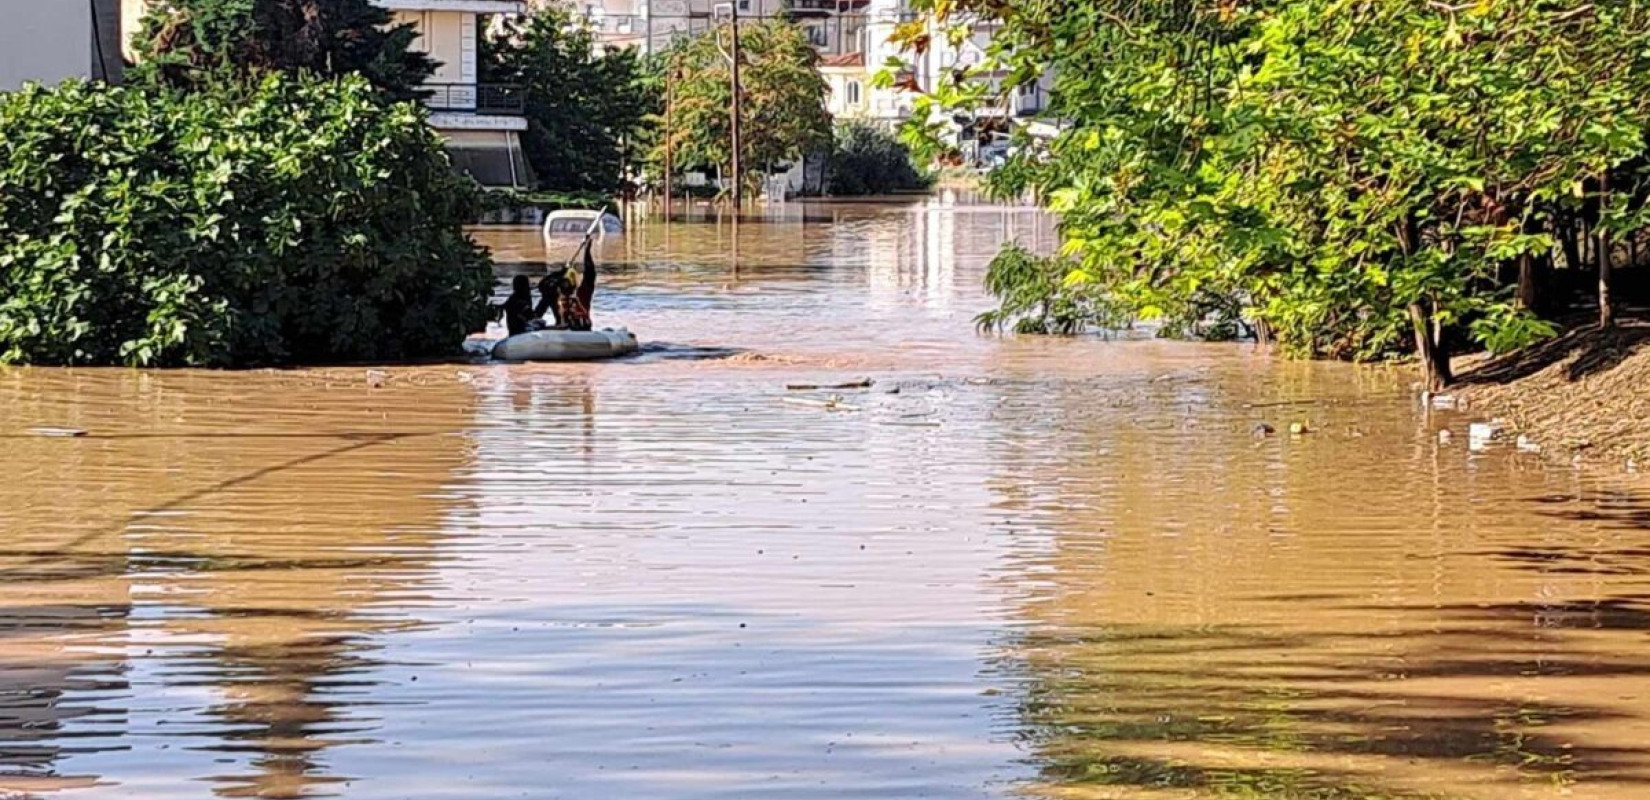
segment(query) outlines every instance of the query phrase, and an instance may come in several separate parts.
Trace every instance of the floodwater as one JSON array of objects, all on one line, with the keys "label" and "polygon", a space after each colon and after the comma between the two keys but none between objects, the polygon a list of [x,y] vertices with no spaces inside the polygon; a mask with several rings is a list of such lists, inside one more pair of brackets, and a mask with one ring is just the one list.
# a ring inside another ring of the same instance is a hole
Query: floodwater
[{"label": "floodwater", "polygon": [[[1470,451],[1467,414],[1418,408],[1403,370],[1276,362],[1242,347],[1122,340],[995,339],[972,332],[984,263],[1005,240],[1054,247],[1052,224],[1038,212],[935,202],[791,206],[759,220],[642,225],[607,245],[597,321],[631,326],[650,347],[630,362],[576,365],[465,365],[238,373],[0,370],[0,425],[9,471],[0,486],[0,797],[125,798],[1084,798],[1126,800],[1640,800],[1650,793],[1650,487],[1635,476],[1589,475],[1501,445]],[[537,272],[546,256],[534,234],[488,230],[503,270]],[[878,381],[866,390],[798,391],[785,386],[862,378]],[[40,427],[81,429],[82,438],[41,435]],[[1259,422],[1285,433],[1256,439]]]}]

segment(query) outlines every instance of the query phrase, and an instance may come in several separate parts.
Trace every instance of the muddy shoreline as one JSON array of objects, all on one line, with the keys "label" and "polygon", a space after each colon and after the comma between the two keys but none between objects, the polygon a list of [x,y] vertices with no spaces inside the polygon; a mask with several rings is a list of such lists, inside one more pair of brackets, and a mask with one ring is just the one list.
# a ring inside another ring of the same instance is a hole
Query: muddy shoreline
[{"label": "muddy shoreline", "polygon": [[1590,327],[1572,329],[1550,341],[1502,358],[1479,361],[1465,370],[1458,391],[1480,414],[1505,419],[1508,435],[1521,437],[1548,457],[1613,470],[1635,470],[1650,466],[1650,346],[1650,320],[1626,321],[1612,332]]}]

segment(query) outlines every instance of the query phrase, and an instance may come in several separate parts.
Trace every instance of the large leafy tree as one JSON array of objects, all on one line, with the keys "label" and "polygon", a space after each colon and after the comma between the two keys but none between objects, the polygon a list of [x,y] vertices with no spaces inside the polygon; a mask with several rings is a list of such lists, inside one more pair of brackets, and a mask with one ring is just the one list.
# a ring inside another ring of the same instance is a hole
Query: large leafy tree
[{"label": "large leafy tree", "polygon": [[[829,148],[833,140],[831,119],[824,105],[828,87],[818,68],[818,53],[799,27],[781,19],[741,25],[742,145],[740,179],[749,182],[767,170]],[[704,34],[679,43],[663,55],[663,67],[674,86],[674,106],[658,147],[673,145],[677,167],[697,166],[716,169],[726,176],[732,170],[730,25],[722,25]]]},{"label": "large leafy tree", "polygon": [[[1044,154],[1024,158],[1000,176],[1001,191],[1037,190],[1065,218],[1069,275],[1048,290],[1066,298],[1092,294],[1178,329],[1220,314],[1244,320],[1295,353],[1376,358],[1409,350],[1420,356],[1434,385],[1449,382],[1448,347],[1469,337],[1497,351],[1516,347],[1552,330],[1534,315],[1542,266],[1600,270],[1602,282],[1631,232],[1644,228],[1644,132],[1650,125],[1650,16],[1630,2],[1583,3],[1578,0],[1489,0],[1459,5],[1413,0],[1276,0],[1141,4],[1099,0],[920,0],[948,32],[978,14],[1002,24],[990,69],[1005,68],[1013,83],[1056,71],[1055,113],[1068,127]],[[930,110],[982,102],[984,85],[966,71],[945,77],[925,101]],[[914,50],[932,46],[932,28],[917,23],[900,34]],[[917,139],[934,133],[926,114],[908,132]]]},{"label": "large leafy tree", "polygon": [[559,5],[546,5],[525,16],[503,18],[483,42],[483,80],[522,87],[529,128],[523,136],[523,149],[541,190],[617,193],[647,136],[646,120],[657,104],[657,92],[634,49],[603,49],[588,28],[575,23],[570,12]]},{"label": "large leafy tree", "polygon": [[489,258],[462,229],[482,208],[479,188],[453,172],[421,110],[413,104],[388,104],[360,77],[324,80],[276,74],[230,92],[162,92],[81,82],[0,94],[0,364],[223,366],[400,359],[453,354],[469,333],[485,326],[492,275]]},{"label": "large leafy tree", "polygon": [[242,79],[270,72],[305,72],[325,77],[359,74],[394,101],[419,97],[421,85],[434,70],[434,61],[411,47],[419,34],[409,25],[394,25],[392,13],[368,0],[149,0],[148,11],[133,44],[140,57],[133,79],[183,88],[196,88],[226,79]]}]

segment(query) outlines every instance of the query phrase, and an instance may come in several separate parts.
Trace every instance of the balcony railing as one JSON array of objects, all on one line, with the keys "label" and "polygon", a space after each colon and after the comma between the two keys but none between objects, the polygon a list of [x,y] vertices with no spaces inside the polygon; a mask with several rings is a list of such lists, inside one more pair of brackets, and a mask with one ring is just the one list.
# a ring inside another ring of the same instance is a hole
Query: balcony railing
[{"label": "balcony railing", "polygon": [[511,115],[523,113],[525,106],[522,86],[509,84],[441,83],[425,83],[422,88],[427,94],[423,103],[432,111]]},{"label": "balcony railing", "polygon": [[790,0],[789,7],[793,12],[814,13],[823,12],[839,14],[862,13],[869,0]]}]

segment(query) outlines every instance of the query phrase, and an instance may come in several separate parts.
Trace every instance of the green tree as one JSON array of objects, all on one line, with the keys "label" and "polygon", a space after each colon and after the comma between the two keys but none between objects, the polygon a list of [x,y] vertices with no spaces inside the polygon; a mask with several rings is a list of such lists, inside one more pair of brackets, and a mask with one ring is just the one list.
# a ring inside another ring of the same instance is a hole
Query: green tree
[{"label": "green tree", "polygon": [[636,163],[647,134],[646,121],[657,105],[657,95],[634,48],[601,49],[592,31],[575,23],[572,14],[561,6],[547,5],[520,17],[506,17],[482,43],[482,74],[485,81],[521,86],[529,127],[522,139],[524,152],[541,190],[617,194],[622,188],[629,168]]},{"label": "green tree", "polygon": [[[1101,0],[1052,4],[1035,0],[920,0],[948,32],[979,14],[1001,22],[993,59],[979,69],[948,76],[932,91],[929,109],[975,105],[987,96],[976,77],[998,67],[1022,83],[1053,69],[1058,83],[1052,115],[1069,124],[1045,157],[1026,157],[999,176],[999,191],[1037,190],[1062,217],[1072,264],[1060,292],[1087,292],[1179,331],[1218,315],[1242,319],[1295,354],[1357,358],[1416,353],[1434,386],[1448,383],[1450,346],[1469,339],[1493,349],[1510,349],[1553,331],[1529,309],[1538,294],[1531,278],[1540,264],[1597,268],[1605,282],[1618,243],[1644,227],[1644,131],[1650,127],[1650,16],[1631,3],[1495,0],[1457,6],[1411,0],[1273,0],[1257,3],[1122,4]],[[910,48],[927,48],[931,29],[915,23],[899,33]],[[923,116],[908,135],[931,136],[930,117]]]},{"label": "green tree", "polygon": [[889,130],[869,123],[855,121],[838,126],[828,172],[826,194],[841,196],[877,195],[926,189],[932,185],[932,178],[916,169],[910,149]]},{"label": "green tree", "polygon": [[[819,55],[798,26],[779,19],[741,25],[742,145],[740,178],[749,184],[774,167],[829,148],[832,141],[831,119],[824,105],[828,87],[818,68]],[[684,40],[663,55],[662,64],[674,83],[674,107],[654,155],[658,161],[666,139],[674,149],[677,168],[699,166],[727,175],[732,172],[731,123],[731,65],[726,49],[731,40],[730,25],[722,25],[700,36]]]},{"label": "green tree", "polygon": [[192,89],[218,81],[252,78],[271,71],[306,72],[325,77],[359,74],[393,100],[417,99],[421,84],[431,75],[436,65],[428,56],[411,48],[418,35],[411,25],[394,25],[392,13],[368,0],[151,0],[134,42],[139,62],[131,73],[132,81]]},{"label": "green tree", "polygon": [[454,353],[467,334],[484,326],[493,278],[490,260],[462,229],[478,212],[480,189],[452,172],[438,140],[415,103],[388,104],[361,78],[326,81],[275,74],[232,92],[161,92],[78,82],[0,95],[0,363],[225,366],[411,358]]}]

